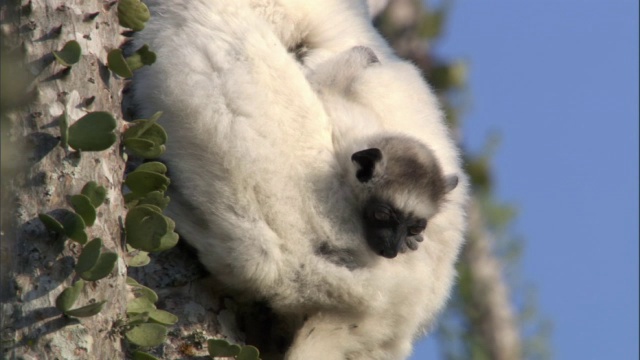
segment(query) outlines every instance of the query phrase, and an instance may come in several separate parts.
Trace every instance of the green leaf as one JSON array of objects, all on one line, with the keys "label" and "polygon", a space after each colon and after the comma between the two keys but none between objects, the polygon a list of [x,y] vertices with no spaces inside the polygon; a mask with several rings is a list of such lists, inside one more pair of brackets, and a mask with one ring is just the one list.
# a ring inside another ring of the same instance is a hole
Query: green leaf
[{"label": "green leaf", "polygon": [[57,233],[58,234],[63,234],[64,232],[64,228],[62,224],[52,217],[46,214],[42,213],[38,215],[38,217],[43,223],[47,229],[48,231]]},{"label": "green leaf", "polygon": [[109,275],[114,268],[118,258],[117,254],[113,252],[105,252],[100,255],[94,267],[89,270],[79,274],[80,277],[86,280],[92,281],[96,281],[105,277]]},{"label": "green leaf", "polygon": [[160,191],[152,191],[144,196],[143,198],[140,198],[137,204],[142,205],[151,205],[156,207],[162,210],[166,208],[170,201],[170,198],[166,196]]},{"label": "green leaf", "polygon": [[84,246],[76,264],[75,269],[76,273],[82,273],[86,271],[91,270],[97,263],[100,256],[103,243],[100,238],[95,238],[89,242]]},{"label": "green leaf", "polygon": [[154,322],[161,324],[168,325],[174,325],[179,320],[178,317],[168,312],[163,310],[156,309],[149,312],[149,319]]},{"label": "green leaf", "polygon": [[125,221],[125,229],[128,244],[137,249],[149,252],[157,251],[163,242],[162,237],[166,235],[169,231],[169,224],[166,217],[159,213],[146,206],[138,206],[130,210],[127,214]]},{"label": "green leaf", "polygon": [[134,71],[144,66],[145,65],[149,65],[153,64],[156,60],[156,54],[152,51],[149,50],[149,46],[145,44],[140,48],[132,55],[126,59],[126,61],[130,69]]},{"label": "green leaf", "polygon": [[102,204],[103,204],[106,198],[107,190],[104,186],[99,186],[95,181],[91,181],[86,183],[81,192],[81,194],[89,198],[94,208],[98,208]]},{"label": "green leaf", "polygon": [[143,196],[151,192],[156,191],[165,192],[170,184],[170,179],[164,175],[148,171],[139,171],[137,170],[130,173],[125,180],[125,185],[133,192],[139,195]]},{"label": "green leaf", "polygon": [[123,142],[128,150],[135,155],[145,158],[155,158],[161,155],[165,150],[165,145],[167,138],[166,131],[159,125],[155,122],[162,116],[162,112],[158,112],[150,118],[134,120],[132,124],[125,132],[123,136]]},{"label": "green leaf", "polygon": [[167,334],[167,330],[166,326],[154,323],[144,323],[135,326],[130,330],[125,333],[125,336],[129,342],[142,347],[152,347],[157,346],[163,343]]},{"label": "green leaf", "polygon": [[[154,205],[150,204],[141,204],[137,207],[146,208],[160,214],[162,214],[162,209]],[[171,226],[174,226],[174,224],[172,225],[171,222],[168,222],[168,229],[173,229]],[[169,221],[170,220],[169,218],[165,219],[165,220]]]},{"label": "green leaf", "polygon": [[259,360],[259,352],[257,348],[253,346],[249,345],[244,345],[241,349],[236,359],[239,360]]},{"label": "green leaf", "polygon": [[125,59],[122,53],[122,50],[118,49],[114,49],[109,52],[107,56],[107,67],[112,71],[118,75],[124,78],[131,78],[133,75],[133,73]]},{"label": "green leaf", "polygon": [[126,310],[127,314],[132,315],[139,314],[144,312],[148,313],[156,309],[155,305],[148,300],[149,299],[143,297],[133,299],[127,303],[127,308]]},{"label": "green leaf", "polygon": [[139,0],[119,0],[117,9],[119,24],[124,27],[132,29],[134,31],[139,31],[145,28],[145,22],[149,20],[150,16],[150,12],[146,5]]},{"label": "green leaf", "polygon": [[77,213],[82,217],[84,221],[87,226],[92,226],[96,219],[96,210],[87,196],[79,194],[80,195],[73,195],[70,199],[71,204],[76,213]]},{"label": "green leaf", "polygon": [[133,287],[132,292],[136,298],[146,298],[150,303],[155,304],[158,300],[158,295],[151,289],[147,287],[140,284],[137,284]]},{"label": "green leaf", "polygon": [[142,138],[153,142],[159,145],[165,143],[168,137],[166,132],[161,126],[157,124],[157,120],[162,116],[162,112],[157,112],[148,119],[138,119],[131,122],[133,125],[126,130],[123,136],[124,139],[135,138]]},{"label": "green leaf", "polygon": [[75,213],[71,212],[67,212],[63,219],[62,224],[64,228],[64,232],[68,237],[77,242],[83,245],[87,243],[88,239],[86,232],[84,230],[86,226],[81,216]]},{"label": "green leaf", "polygon": [[62,65],[68,67],[78,62],[80,58],[81,54],[81,46],[76,40],[68,41],[60,51],[54,51],[53,54],[57,61]]},{"label": "green leaf", "polygon": [[65,110],[59,119],[59,126],[61,138],[61,145],[65,150],[68,146],[69,130],[69,125],[67,115]]},{"label": "green leaf", "polygon": [[156,173],[160,174],[164,174],[166,173],[168,169],[167,169],[166,165],[161,162],[155,161],[150,161],[152,162],[147,162],[140,165],[134,170],[137,171],[147,171]]},{"label": "green leaf", "polygon": [[149,318],[149,313],[147,312],[144,312],[133,315],[130,316],[128,321],[127,322],[128,325],[135,325],[148,322]]},{"label": "green leaf", "polygon": [[129,139],[123,140],[123,144],[124,144],[127,151],[136,156],[147,159],[151,159],[156,158],[163,154],[166,148],[163,144],[159,146],[148,140],[137,138],[131,138]]},{"label": "green leaf", "polygon": [[173,232],[169,232],[160,239],[160,245],[154,251],[154,252],[158,252],[167,250],[174,247],[178,243],[179,239],[179,235],[177,233]]},{"label": "green leaf", "polygon": [[56,301],[56,306],[60,311],[65,312],[69,310],[75,303],[84,287],[84,282],[81,278],[71,286],[67,288],[57,296]]},{"label": "green leaf", "polygon": [[149,257],[147,252],[143,251],[140,250],[139,253],[132,257],[130,257],[127,263],[127,266],[132,267],[139,267],[147,265],[150,261],[150,257]]},{"label": "green leaf", "polygon": [[127,277],[125,283],[130,286],[140,285],[134,278],[128,277]]},{"label": "green leaf", "polygon": [[139,351],[135,351],[133,354],[133,360],[161,360],[149,354],[144,352]]},{"label": "green leaf", "polygon": [[87,317],[95,315],[99,313],[103,308],[106,301],[101,301],[91,304],[87,305],[83,307],[71,310],[64,312],[64,314],[68,316],[79,317]]},{"label": "green leaf", "polygon": [[123,195],[125,206],[129,209],[131,209],[137,205],[141,196],[132,192]]},{"label": "green leaf", "polygon": [[89,113],[81,118],[69,127],[69,145],[76,150],[89,151],[101,151],[107,149],[116,142],[116,136],[114,132],[117,125],[115,118],[108,112],[97,111]]},{"label": "green leaf", "polygon": [[208,351],[210,356],[217,357],[228,357],[237,356],[240,352],[241,349],[240,346],[233,344],[229,344],[226,340],[220,339],[207,339]]}]

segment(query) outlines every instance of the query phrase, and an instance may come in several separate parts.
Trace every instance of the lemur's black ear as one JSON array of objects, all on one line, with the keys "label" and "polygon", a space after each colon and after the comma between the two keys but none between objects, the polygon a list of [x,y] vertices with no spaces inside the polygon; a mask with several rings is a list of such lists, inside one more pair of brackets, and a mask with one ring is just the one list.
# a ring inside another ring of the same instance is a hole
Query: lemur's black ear
[{"label": "lemur's black ear", "polygon": [[351,160],[359,166],[359,168],[356,173],[357,179],[361,182],[368,182],[373,176],[376,164],[382,159],[382,152],[377,148],[369,148],[371,149],[362,150],[357,152],[352,155]]}]

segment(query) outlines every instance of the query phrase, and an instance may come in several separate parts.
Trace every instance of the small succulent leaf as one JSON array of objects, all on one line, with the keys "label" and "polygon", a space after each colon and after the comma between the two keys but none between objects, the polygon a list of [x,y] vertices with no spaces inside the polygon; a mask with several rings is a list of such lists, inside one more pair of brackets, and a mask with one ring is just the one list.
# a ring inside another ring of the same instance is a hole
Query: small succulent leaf
[{"label": "small succulent leaf", "polygon": [[67,212],[64,217],[62,223],[64,229],[64,233],[70,238],[75,241],[83,245],[87,243],[88,239],[85,229],[86,226],[81,216],[73,212]]},{"label": "small succulent leaf", "polygon": [[92,269],[96,265],[101,254],[101,250],[103,243],[100,238],[95,238],[89,242],[83,247],[82,252],[79,257],[75,267],[75,271],[80,274],[87,271]]},{"label": "small succulent leaf", "polygon": [[238,360],[259,360],[259,350],[255,347],[250,345],[246,345],[241,348],[240,352],[236,358]]},{"label": "small succulent leaf", "polygon": [[128,211],[125,221],[125,229],[128,244],[137,249],[149,252],[155,251],[160,247],[162,239],[169,230],[169,225],[165,217],[161,214],[149,208],[148,205],[136,207]]},{"label": "small succulent leaf", "polygon": [[160,238],[160,246],[159,244],[158,248],[154,249],[153,252],[158,252],[167,250],[172,248],[177,244],[179,240],[179,236],[177,233],[173,232],[169,232]]},{"label": "small succulent leaf", "polygon": [[46,227],[48,231],[57,233],[58,234],[63,234],[64,232],[64,228],[62,224],[52,217],[46,214],[42,213],[38,215],[38,217],[45,226]]},{"label": "small succulent leaf", "polygon": [[136,156],[146,159],[151,159],[156,158],[163,154],[166,149],[165,145],[156,145],[151,141],[143,139],[137,138],[130,138],[122,141],[127,151]]},{"label": "small succulent leaf", "polygon": [[96,219],[96,210],[92,204],[90,199],[84,195],[80,194],[71,196],[70,201],[72,206],[76,213],[80,215],[83,219],[86,226],[92,226]]},{"label": "small succulent leaf", "polygon": [[122,53],[122,50],[118,49],[113,49],[108,53],[107,58],[107,67],[116,74],[124,78],[131,78],[133,75],[133,73],[125,59]]},{"label": "small succulent leaf", "polygon": [[151,205],[163,210],[167,207],[170,201],[170,198],[159,191],[152,191],[142,198],[140,198],[137,204],[142,205]]},{"label": "small succulent leaf", "polygon": [[144,352],[140,351],[135,351],[133,354],[133,360],[160,360],[160,359],[154,356]]},{"label": "small succulent leaf", "polygon": [[[142,132],[144,133],[155,124],[156,124],[159,119],[162,116],[163,112],[161,111],[155,112],[152,116],[147,119],[147,123],[145,127]],[[161,127],[160,127],[161,129],[163,128]]]},{"label": "small succulent leaf", "polygon": [[[137,206],[141,208],[145,208],[153,211],[159,214],[162,214],[162,209],[154,205],[150,204],[141,204]],[[168,229],[171,229],[171,223],[168,223]],[[168,219],[169,218],[165,219],[168,220]]]},{"label": "small succulent leaf", "polygon": [[107,189],[103,186],[98,185],[95,181],[88,181],[84,186],[81,192],[81,194],[89,198],[94,208],[97,208],[104,203],[105,199],[106,199]]},{"label": "small succulent leaf", "polygon": [[148,21],[150,17],[150,12],[146,5],[139,0],[119,0],[117,9],[119,24],[124,27],[137,31],[144,29],[146,21]]},{"label": "small succulent leaf", "polygon": [[140,68],[144,66],[139,55],[134,53],[134,54],[130,56],[125,59],[129,68],[132,71],[138,70]]},{"label": "small succulent leaf", "polygon": [[156,60],[156,54],[152,51],[149,50],[149,46],[145,44],[140,48],[132,55],[125,59],[130,69],[134,71],[144,66],[145,65],[149,65],[153,64]]},{"label": "small succulent leaf", "polygon": [[86,151],[101,151],[107,149],[116,142],[117,138],[114,132],[117,125],[115,118],[109,112],[97,111],[86,114],[81,118],[69,127],[69,146],[77,150]]},{"label": "small succulent leaf", "polygon": [[67,115],[65,110],[59,119],[59,125],[61,140],[61,145],[65,150],[68,146],[69,130],[69,125]]},{"label": "small succulent leaf", "polygon": [[57,61],[62,65],[68,67],[78,62],[81,56],[82,51],[79,42],[72,40],[68,41],[60,51],[54,51],[53,54]]},{"label": "small succulent leaf", "polygon": [[106,301],[102,301],[94,303],[75,309],[69,310],[64,312],[65,315],[75,317],[87,317],[95,315],[99,313],[103,308]]},{"label": "small succulent leaf", "polygon": [[144,323],[135,326],[124,334],[127,340],[136,345],[143,347],[153,347],[162,344],[166,338],[167,332],[167,327],[163,325],[154,323]]},{"label": "small succulent leaf", "polygon": [[150,312],[156,309],[155,305],[146,298],[143,297],[133,299],[127,303],[127,307],[126,311],[128,315],[133,315],[145,312]]},{"label": "small succulent leaf", "polygon": [[168,171],[166,165],[161,162],[155,161],[150,161],[152,162],[147,162],[140,165],[134,170],[137,171],[147,171],[165,175],[164,174]]},{"label": "small succulent leaf", "polygon": [[140,119],[132,121],[132,125],[125,132],[122,139],[136,138],[140,138],[148,140],[158,145],[161,145],[166,143],[168,137],[166,132],[163,127],[156,123],[158,119],[162,116],[162,112],[157,112],[148,119]]},{"label": "small succulent leaf", "polygon": [[128,277],[127,277],[125,282],[126,282],[127,285],[132,286],[136,285],[140,285],[134,278]]},{"label": "small succulent leaf", "polygon": [[60,293],[56,299],[56,308],[57,308],[64,313],[73,307],[81,292],[84,287],[84,280],[80,279],[71,286],[67,288]]},{"label": "small succulent leaf", "polygon": [[137,298],[145,298],[154,305],[158,300],[158,295],[151,289],[145,286],[138,284],[132,289],[132,291],[133,295]]},{"label": "small succulent leaf", "polygon": [[86,280],[91,281],[96,281],[106,277],[112,272],[118,259],[117,253],[113,252],[105,252],[100,255],[94,267],[89,270],[79,274],[80,277]]},{"label": "small succulent leaf", "polygon": [[149,312],[149,320],[160,324],[169,325],[173,325],[179,321],[178,317],[168,312],[163,310],[156,309]]},{"label": "small succulent leaf", "polygon": [[123,195],[124,200],[126,207],[130,209],[136,206],[141,196],[132,192]]},{"label": "small succulent leaf", "polygon": [[217,357],[228,357],[237,356],[240,352],[241,348],[237,345],[228,343],[226,340],[220,339],[207,339],[208,351],[210,356]]},{"label": "small succulent leaf", "polygon": [[149,312],[144,312],[133,315],[130,316],[128,321],[127,322],[128,325],[135,325],[148,322],[149,318]]},{"label": "small succulent leaf", "polygon": [[133,192],[141,196],[144,196],[149,193],[155,191],[165,192],[170,184],[170,179],[164,175],[148,171],[139,171],[137,170],[130,173],[125,180],[125,185]]},{"label": "small succulent leaf", "polygon": [[147,252],[141,251],[139,251],[139,253],[129,258],[127,262],[127,266],[132,267],[139,267],[144,266],[150,263],[150,257],[149,257]]}]

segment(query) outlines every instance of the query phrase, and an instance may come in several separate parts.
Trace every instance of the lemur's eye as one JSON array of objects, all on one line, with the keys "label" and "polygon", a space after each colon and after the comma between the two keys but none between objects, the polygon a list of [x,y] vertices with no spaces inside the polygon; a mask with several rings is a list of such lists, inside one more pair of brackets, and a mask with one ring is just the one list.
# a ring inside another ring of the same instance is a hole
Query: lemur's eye
[{"label": "lemur's eye", "polygon": [[415,226],[411,226],[408,228],[408,232],[409,236],[414,236],[420,234],[426,227],[426,225],[413,225]]},{"label": "lemur's eye", "polygon": [[374,218],[379,221],[389,221],[391,217],[390,213],[388,211],[381,209],[379,209],[374,211]]},{"label": "lemur's eye", "polygon": [[414,236],[419,234],[424,231],[424,230],[427,226],[427,222],[424,220],[420,220],[417,224],[409,226],[408,230],[407,228],[407,234],[408,232],[409,236]]}]

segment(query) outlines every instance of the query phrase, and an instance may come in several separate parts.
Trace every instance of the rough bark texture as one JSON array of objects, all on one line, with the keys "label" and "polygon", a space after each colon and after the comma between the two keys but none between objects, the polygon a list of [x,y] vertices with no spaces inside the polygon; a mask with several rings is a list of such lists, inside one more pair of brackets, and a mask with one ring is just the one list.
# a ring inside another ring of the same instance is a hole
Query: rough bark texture
[{"label": "rough bark texture", "polygon": [[[79,153],[63,149],[59,144],[58,119],[65,110],[70,124],[90,111],[109,111],[123,125],[120,109],[123,81],[112,76],[105,66],[107,51],[120,46],[123,40],[114,7],[102,1],[61,1],[29,0],[29,2],[2,2],[2,27],[5,46],[22,52],[26,62],[24,66],[33,77],[30,87],[34,100],[27,105],[4,113],[3,150],[22,149],[3,159],[2,200],[2,337],[4,359],[116,359],[122,356],[121,341],[108,335],[113,322],[124,314],[126,269],[123,257],[121,222],[125,212],[121,193],[122,179],[125,166],[118,143],[106,151]],[[105,307],[97,316],[79,319],[65,318],[55,306],[55,298],[76,278],[73,268],[82,246],[72,241],[55,240],[37,217],[39,213],[57,214],[62,209],[71,209],[67,197],[79,193],[87,181],[94,181],[108,189],[107,202],[98,208],[97,222],[86,230],[90,238],[101,237],[106,248],[121,255],[111,275],[96,282],[88,282],[75,308],[93,301],[107,300]],[[68,40],[77,40],[81,45],[83,54],[80,61],[68,70],[53,60],[52,51],[60,50]],[[21,165],[9,174],[4,172],[7,159]]]}]

